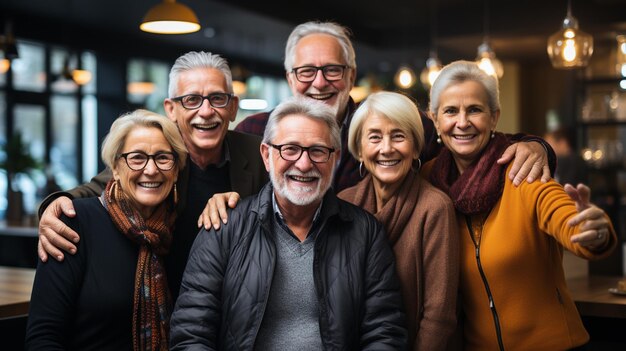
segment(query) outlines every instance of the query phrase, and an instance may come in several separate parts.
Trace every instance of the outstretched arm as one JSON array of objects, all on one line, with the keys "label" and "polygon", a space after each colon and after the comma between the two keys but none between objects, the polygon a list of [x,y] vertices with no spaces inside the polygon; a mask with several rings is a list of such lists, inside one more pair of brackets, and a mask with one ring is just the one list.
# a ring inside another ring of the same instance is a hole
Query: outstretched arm
[{"label": "outstretched arm", "polygon": [[576,188],[569,184],[565,184],[564,189],[568,194],[576,203],[576,207],[579,213],[567,223],[571,226],[574,226],[583,223],[580,228],[581,233],[571,237],[572,243],[578,243],[592,251],[599,252],[605,249],[611,240],[611,231],[610,222],[605,212],[596,206],[590,203],[590,188],[583,184],[579,184]]}]

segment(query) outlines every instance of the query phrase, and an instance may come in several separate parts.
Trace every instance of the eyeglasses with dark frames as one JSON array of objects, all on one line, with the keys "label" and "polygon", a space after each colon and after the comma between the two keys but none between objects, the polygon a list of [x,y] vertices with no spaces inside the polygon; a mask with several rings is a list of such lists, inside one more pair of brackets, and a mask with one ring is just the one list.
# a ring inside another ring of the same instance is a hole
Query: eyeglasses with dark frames
[{"label": "eyeglasses with dark frames", "polygon": [[198,94],[189,94],[177,97],[172,98],[172,100],[180,102],[185,109],[192,110],[197,109],[201,107],[205,99],[209,101],[210,106],[217,108],[222,108],[227,106],[234,94],[226,93],[212,93],[205,96]]},{"label": "eyeglasses with dark frames", "polygon": [[118,153],[117,158],[124,158],[128,167],[132,170],[137,171],[143,170],[147,166],[148,160],[152,158],[157,168],[162,171],[168,171],[172,169],[176,163],[177,158],[175,153],[169,152],[158,152],[154,154],[150,155],[139,151],[130,152],[119,154]]},{"label": "eyeglasses with dark frames", "polygon": [[307,154],[311,162],[316,163],[326,163],[330,158],[330,156],[336,149],[323,146],[315,146],[305,147],[293,144],[282,144],[278,145],[270,143],[266,144],[278,150],[281,157],[282,158],[287,161],[298,161],[301,157],[304,151],[307,151]]},{"label": "eyeglasses with dark frames", "polygon": [[293,68],[292,71],[295,75],[297,80],[301,82],[306,83],[313,82],[315,79],[318,71],[322,71],[323,77],[328,81],[337,81],[342,79],[344,75],[345,71],[348,67],[347,65],[329,64],[331,65],[319,66],[302,66]]}]

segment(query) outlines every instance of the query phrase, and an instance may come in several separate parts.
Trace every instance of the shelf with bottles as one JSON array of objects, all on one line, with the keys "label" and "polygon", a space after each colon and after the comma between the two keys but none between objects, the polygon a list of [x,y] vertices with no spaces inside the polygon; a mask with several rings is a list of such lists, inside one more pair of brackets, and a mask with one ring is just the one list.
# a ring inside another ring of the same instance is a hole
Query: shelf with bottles
[{"label": "shelf with bottles", "polygon": [[623,139],[612,139],[587,137],[585,145],[581,150],[581,155],[584,161],[586,162],[588,169],[594,169],[606,171],[617,171],[626,169],[626,159],[624,153],[624,146]]},{"label": "shelf with bottles", "polygon": [[582,101],[580,122],[587,125],[626,124],[626,82],[620,86],[621,80],[616,79],[612,82],[606,82],[602,80],[595,84],[589,85],[585,85],[584,100]]}]

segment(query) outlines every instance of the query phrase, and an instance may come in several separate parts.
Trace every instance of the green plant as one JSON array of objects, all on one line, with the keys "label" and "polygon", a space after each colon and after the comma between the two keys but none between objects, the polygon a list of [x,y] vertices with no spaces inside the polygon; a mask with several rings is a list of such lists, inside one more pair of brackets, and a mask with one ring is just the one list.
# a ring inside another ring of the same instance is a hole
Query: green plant
[{"label": "green plant", "polygon": [[41,168],[39,162],[31,156],[26,145],[23,142],[22,136],[20,132],[13,133],[13,135],[2,148],[4,154],[0,161],[0,168],[5,169],[9,178],[18,174],[24,174],[29,175],[29,171]]}]

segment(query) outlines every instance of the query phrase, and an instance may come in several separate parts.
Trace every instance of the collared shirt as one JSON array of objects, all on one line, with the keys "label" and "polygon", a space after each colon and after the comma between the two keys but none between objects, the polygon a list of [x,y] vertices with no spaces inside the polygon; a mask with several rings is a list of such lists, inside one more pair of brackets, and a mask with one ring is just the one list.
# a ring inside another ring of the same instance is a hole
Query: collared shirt
[{"label": "collared shirt", "polygon": [[[278,224],[282,226],[286,231],[296,239],[300,241],[293,233],[286,223],[276,200],[275,193],[272,193],[272,204],[274,212],[275,217]],[[323,202],[323,198],[316,210],[313,219],[311,229],[310,229],[306,239],[307,241],[311,237],[311,233],[317,234],[317,225]],[[314,239],[314,234],[311,239]]]}]

